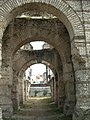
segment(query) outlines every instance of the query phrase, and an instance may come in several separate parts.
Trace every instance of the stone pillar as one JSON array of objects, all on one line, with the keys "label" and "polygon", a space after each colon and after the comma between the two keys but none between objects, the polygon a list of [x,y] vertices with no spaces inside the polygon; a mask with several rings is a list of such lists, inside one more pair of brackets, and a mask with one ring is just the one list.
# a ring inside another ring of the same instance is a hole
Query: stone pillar
[{"label": "stone pillar", "polygon": [[51,91],[51,98],[53,102],[54,100],[54,78],[55,77],[51,78],[49,83]]},{"label": "stone pillar", "polygon": [[64,114],[68,115],[72,115],[74,111],[75,105],[75,94],[74,85],[74,81],[73,80],[71,81],[66,81],[65,84],[65,99],[64,110]]},{"label": "stone pillar", "polygon": [[[3,116],[8,117],[12,116],[13,114],[13,107],[11,97],[12,82],[11,77],[12,79],[12,72],[10,69],[12,68],[8,67],[4,67],[3,69],[2,67],[2,76],[0,80],[0,105],[2,109],[3,113]],[[11,75],[10,72],[11,71]]]},{"label": "stone pillar", "polygon": [[54,83],[55,87],[54,85],[55,92],[54,90],[55,94],[54,92],[55,96],[55,101],[58,105],[58,86],[59,88],[58,83],[58,75],[56,73],[55,78],[55,82]]},{"label": "stone pillar", "polygon": [[[0,28],[0,105],[2,109],[3,115],[4,116],[9,116],[7,117],[12,116],[13,112],[13,110],[11,98],[11,93],[12,79],[11,80],[12,75],[11,74],[12,74],[11,68],[9,66],[5,67],[5,65],[3,68],[2,63],[2,38],[4,30],[3,28]],[[11,75],[11,77],[9,76]]]},{"label": "stone pillar", "polygon": [[53,93],[54,101],[56,102],[57,101],[56,98],[57,100],[56,96],[57,98],[56,93],[56,79],[54,77],[53,84]]},{"label": "stone pillar", "polygon": [[25,79],[24,83],[24,87],[25,93],[24,91],[25,95],[25,101],[27,101],[27,81]]},{"label": "stone pillar", "polygon": [[29,80],[27,82],[27,100],[29,98],[30,94],[30,90],[31,84]]},{"label": "stone pillar", "polygon": [[4,120],[2,118],[2,109],[0,107],[0,120]]},{"label": "stone pillar", "polygon": [[64,114],[68,115],[72,115],[74,111],[75,105],[75,81],[73,68],[72,63],[68,62],[70,63],[66,63],[64,70],[64,74],[63,75],[65,76],[63,76],[65,87],[65,99],[64,110]]},{"label": "stone pillar", "polygon": [[[73,120],[84,120],[82,119],[89,120],[90,118],[90,100],[89,95],[90,97],[89,93],[90,95],[90,83],[88,82],[90,82],[89,78],[90,74],[90,71],[85,69],[86,70],[78,70],[75,72],[76,80],[76,106],[75,111],[73,116]],[[88,119],[86,118],[88,115]]]},{"label": "stone pillar", "polygon": [[[85,41],[86,40],[82,39],[83,42],[81,47],[81,45],[79,45],[79,48],[77,43],[76,46],[77,46],[79,50],[77,53],[77,50],[75,54],[75,49],[73,49],[74,47],[72,42],[72,56],[72,60],[74,64],[75,78],[76,94],[76,105],[75,110],[73,116],[73,120],[84,120],[82,119],[89,120],[85,118],[87,116],[86,113],[90,113],[90,89],[89,90],[90,86],[90,66],[89,66],[90,64],[88,60],[88,55],[86,50],[87,50],[85,45]],[[75,40],[79,42],[80,41],[82,40],[80,39],[81,40],[77,39],[79,40]],[[80,55],[78,55],[78,52],[79,52]],[[90,120],[90,115],[89,118]]]},{"label": "stone pillar", "polygon": [[30,86],[30,82],[28,80],[24,80],[24,100],[27,101],[29,97]]},{"label": "stone pillar", "polygon": [[50,83],[51,89],[51,96],[53,101],[56,102],[56,80],[53,76]]},{"label": "stone pillar", "polygon": [[19,81],[16,75],[14,73],[14,77],[12,87],[12,95],[13,109],[15,113],[20,107],[19,104]]},{"label": "stone pillar", "polygon": [[20,104],[23,104],[24,102],[24,80],[22,79],[18,80],[20,81],[19,84],[20,89],[19,90],[19,98]]},{"label": "stone pillar", "polygon": [[61,111],[62,113],[63,111],[63,109],[65,101],[65,87],[63,79],[62,72],[60,72],[58,76],[58,80],[59,78],[58,83],[58,87],[59,85],[58,90],[58,107]]}]

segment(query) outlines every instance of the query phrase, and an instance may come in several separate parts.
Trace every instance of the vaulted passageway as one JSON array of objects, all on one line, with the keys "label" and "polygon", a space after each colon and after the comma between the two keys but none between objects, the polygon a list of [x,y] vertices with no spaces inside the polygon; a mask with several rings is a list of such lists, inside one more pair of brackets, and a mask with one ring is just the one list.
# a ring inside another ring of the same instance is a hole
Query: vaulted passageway
[{"label": "vaulted passageway", "polygon": [[[54,85],[56,90],[56,95],[54,95],[53,99],[58,103],[58,107],[62,108],[64,113],[67,115],[72,115],[75,105],[75,82],[74,75],[73,64],[71,58],[71,53],[70,40],[68,32],[64,25],[56,18],[48,19],[38,19],[17,18],[16,17],[7,28],[4,35],[3,40],[3,54],[2,52],[3,60],[3,65],[2,63],[3,69],[7,67],[10,73],[5,79],[9,78],[12,83],[12,87],[11,92],[12,90],[11,98],[13,106],[13,110],[15,111],[18,110],[20,101],[18,87],[18,81],[22,78],[18,78],[18,76],[22,68],[29,66],[33,63],[37,62],[36,61],[40,63],[43,61],[49,62],[52,69],[52,70],[56,71],[55,74],[55,75],[56,85]],[[33,50],[29,51],[27,50],[25,51],[21,49],[21,51],[18,51],[18,49],[27,43],[34,41],[36,41],[36,40],[40,41],[44,41],[52,45],[54,47],[50,50],[46,50],[36,51],[37,50],[31,51]],[[12,34],[10,34],[10,30],[11,31],[13,30]],[[11,75],[12,72],[12,77]],[[12,27],[13,25],[13,29]]]},{"label": "vaulted passageway", "polygon": [[[2,41],[0,45],[1,50],[0,54],[1,58],[0,68],[1,66],[1,83],[0,92],[1,90],[0,97],[1,97],[0,102],[3,112],[3,116],[7,117],[11,117],[15,111],[19,109],[21,103],[23,103],[23,98],[19,98],[20,90],[17,88],[20,88],[20,82],[22,83],[23,74],[28,67],[36,63],[42,63],[47,65],[50,64],[49,66],[52,70],[54,74],[54,81],[52,78],[51,85],[53,80],[56,91],[53,93],[56,96],[52,98],[58,105],[58,107],[63,109],[63,114],[73,116],[75,108],[77,110],[80,108],[85,109],[89,108],[89,100],[81,98],[86,98],[89,96],[82,91],[83,86],[86,86],[85,91],[89,92],[87,85],[87,83],[83,81],[88,78],[89,71],[86,67],[88,62],[86,58],[87,58],[87,49],[85,49],[86,43],[83,25],[82,24],[81,19],[76,12],[66,1],[62,0],[48,0],[50,1],[42,0],[25,0],[27,1],[22,0],[14,1],[11,0],[7,1],[3,4],[1,4],[2,8],[0,10],[1,14],[0,21],[1,21],[0,28],[0,34],[1,32],[0,38]],[[17,52],[22,46],[33,41],[42,41],[46,42],[55,48],[48,52],[47,50],[35,51],[21,51]],[[84,48],[84,52],[82,52],[82,48]],[[56,53],[53,51],[55,49]],[[2,93],[3,90],[3,95]]]},{"label": "vaulted passageway", "polygon": [[[59,54],[57,53],[55,49],[51,49],[35,50],[21,50],[23,49],[19,50],[15,56],[14,57],[13,64],[13,68],[14,72],[13,73],[14,77],[14,81],[18,81],[16,83],[14,82],[13,81],[13,85],[17,86],[18,85],[17,83],[21,83],[20,85],[22,86],[23,79],[23,75],[26,69],[33,64],[41,63],[47,65],[49,67],[50,67],[54,74],[56,74],[56,72],[60,71],[62,64],[61,66]],[[19,101],[18,101],[17,96],[18,92],[17,94],[18,89],[16,89],[16,93],[14,88],[14,91],[12,93],[13,95],[14,105],[15,109],[17,107],[15,106],[20,107],[16,105],[17,103],[18,102],[22,103],[24,102],[22,98],[23,97],[20,92],[20,96],[22,96]],[[55,96],[52,96],[52,100],[53,99],[56,101],[58,99],[58,95],[56,98],[56,94],[52,93]],[[51,82],[49,82],[49,86],[51,85],[53,88],[52,83],[53,85],[52,80],[52,79],[51,77]],[[38,68],[37,72],[38,74],[38,71],[42,68]],[[60,78],[57,78],[57,85],[58,83],[58,79]],[[54,83],[55,86],[56,82],[54,82],[56,80],[53,81]],[[58,92],[58,88],[57,87],[57,92]],[[47,77],[47,75],[49,75],[45,73]],[[31,76],[29,76],[30,78],[31,80]],[[26,100],[28,99],[26,98],[25,98]],[[56,92],[56,91],[52,91],[55,92]],[[47,79],[49,78],[45,78]],[[16,102],[15,100],[16,98]],[[63,97],[63,94],[62,95]]]},{"label": "vaulted passageway", "polygon": [[[19,50],[14,57],[13,62],[13,66],[14,72],[15,70],[17,75],[19,71],[23,71],[20,73],[19,72],[20,76],[24,75],[22,73],[24,72],[27,67],[33,64],[34,64],[34,60],[36,60],[35,63],[41,62],[42,63],[46,64],[50,66],[54,73],[54,77],[50,79],[50,80],[47,84],[47,85],[51,86],[51,91],[52,93],[51,100],[54,100],[51,102],[54,102],[57,106],[56,105],[54,109],[50,108],[49,107],[50,111],[48,111],[48,107],[51,105],[47,104],[47,108],[44,107],[46,106],[43,106],[44,102],[43,104],[39,102],[39,104],[37,98],[35,98],[35,100],[34,104],[35,104],[37,105],[35,106],[36,105],[33,106],[34,111],[33,111],[34,113],[35,111],[36,115],[33,115],[32,111],[32,109],[28,111],[29,110],[26,110],[26,114],[30,114],[30,117],[29,115],[25,116],[24,120],[25,119],[32,119],[30,118],[35,119],[46,119],[45,115],[47,115],[47,119],[60,119],[65,117],[64,114],[62,114],[64,109],[64,103],[65,97],[64,99],[65,93],[63,92],[65,92],[63,88],[65,87],[63,83],[61,83],[62,82],[62,79],[60,82],[60,79],[58,75],[57,77],[56,71],[59,72],[62,68],[61,61],[60,57],[58,53],[55,49],[55,48],[51,47],[53,48],[49,48],[40,50],[30,50],[26,49],[28,50],[23,49]],[[27,103],[28,99],[27,98],[25,103],[25,101],[20,102],[26,105],[27,107]],[[22,117],[20,118],[21,117],[17,115],[13,117],[19,118],[17,119],[22,119]],[[25,109],[23,109],[23,111],[21,115],[23,116],[23,112],[25,112]],[[59,112],[59,114],[56,113],[55,110],[58,110]],[[41,112],[40,113],[38,116],[38,118],[37,117],[37,112]],[[60,95],[60,96],[62,100],[59,100],[59,93]],[[34,99],[27,97],[31,100],[29,101],[33,101],[30,99]],[[42,107],[43,107],[44,113],[42,111]],[[38,99],[40,99],[41,102],[42,97]],[[61,85],[60,87],[59,84],[60,83],[62,84]],[[14,104],[15,106],[16,108],[16,104]],[[60,112],[61,109],[62,112],[61,113]],[[33,63],[31,62],[32,60],[33,62]],[[36,87],[38,87],[37,84]],[[61,77],[61,72],[60,75]],[[32,88],[32,83],[31,86]],[[22,112],[22,107],[21,109]],[[39,67],[38,69],[40,69]],[[60,93],[59,91],[60,89]],[[22,106],[22,104],[20,105]],[[57,116],[58,114],[58,118]],[[48,47],[48,44],[47,45]],[[25,59],[26,58],[28,59]],[[40,84],[39,85],[40,87]],[[38,92],[38,89],[37,90]],[[47,98],[48,100],[48,97]],[[15,101],[15,98],[14,99]],[[62,103],[59,103],[60,102]],[[52,115],[53,114],[55,115]]]}]

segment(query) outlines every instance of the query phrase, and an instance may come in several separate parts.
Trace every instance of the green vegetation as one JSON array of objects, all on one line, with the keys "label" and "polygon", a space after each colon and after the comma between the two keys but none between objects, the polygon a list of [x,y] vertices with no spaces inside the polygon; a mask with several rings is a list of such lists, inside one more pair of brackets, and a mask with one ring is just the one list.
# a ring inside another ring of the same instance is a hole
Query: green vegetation
[{"label": "green vegetation", "polygon": [[43,96],[47,96],[48,92],[48,90],[44,90],[43,92]]},{"label": "green vegetation", "polygon": [[40,91],[35,90],[34,93],[35,93],[35,97],[38,95],[36,94]]}]

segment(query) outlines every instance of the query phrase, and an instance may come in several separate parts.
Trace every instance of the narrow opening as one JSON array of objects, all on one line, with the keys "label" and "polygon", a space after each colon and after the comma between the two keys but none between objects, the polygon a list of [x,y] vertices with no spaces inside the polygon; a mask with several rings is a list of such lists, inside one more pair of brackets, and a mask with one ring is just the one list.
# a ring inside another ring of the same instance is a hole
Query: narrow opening
[{"label": "narrow opening", "polygon": [[49,49],[53,49],[53,46],[47,43],[48,42],[40,41],[35,41],[33,42],[28,43],[24,44],[21,48],[20,46],[20,50],[30,50],[28,51],[36,50]]}]

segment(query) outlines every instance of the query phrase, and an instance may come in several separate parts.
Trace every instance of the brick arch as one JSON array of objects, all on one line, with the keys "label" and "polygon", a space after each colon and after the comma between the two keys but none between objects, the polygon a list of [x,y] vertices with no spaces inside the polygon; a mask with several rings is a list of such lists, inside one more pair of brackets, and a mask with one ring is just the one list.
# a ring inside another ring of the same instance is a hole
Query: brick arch
[{"label": "brick arch", "polygon": [[[70,84],[74,90],[74,76],[72,63],[71,58],[71,54],[70,39],[67,31],[61,32],[62,28],[60,25],[60,29],[57,29],[55,22],[54,21],[54,25],[52,22],[49,22],[46,20],[45,24],[44,23],[45,20],[43,20],[43,24],[40,21],[40,20],[35,22],[34,20],[34,26],[32,26],[33,20],[31,20],[29,24],[29,20],[27,23],[30,25],[29,26],[25,24],[26,25],[21,26],[22,28],[22,29],[17,27],[19,27],[19,24],[15,25],[13,23],[13,27],[15,27],[13,33],[8,36],[7,31],[6,32],[5,36],[3,38],[3,52],[4,50],[3,58],[4,56],[3,62],[7,64],[8,62],[10,66],[12,62],[13,61],[9,61],[13,59],[13,57],[10,57],[14,55],[13,53],[21,46],[26,43],[29,42],[36,40],[36,41],[39,40],[41,41],[42,40],[54,46],[55,48],[58,52],[61,58],[61,59],[63,66],[63,73],[62,73],[64,78],[62,78],[62,80],[67,81],[68,85],[67,83],[67,86]],[[71,101],[70,100],[75,103],[74,97],[75,98],[74,92],[72,89],[73,93],[69,95],[73,96],[70,98],[68,93],[67,95],[67,101]],[[7,68],[6,69],[10,70],[7,67],[8,66],[4,66]],[[10,31],[11,30],[9,26],[9,33]],[[68,87],[66,89],[67,92],[69,87]],[[19,31],[17,33],[17,30],[21,30]],[[5,53],[6,51],[6,55],[5,57]],[[67,30],[65,29],[63,29],[63,30]],[[8,77],[7,75],[6,79]],[[70,83],[69,83],[70,80],[71,83]],[[12,80],[14,79],[9,79]],[[10,25],[12,25],[11,23]],[[39,22],[39,25],[38,23]],[[9,44],[6,44],[7,43]],[[10,72],[11,74],[11,71]],[[73,98],[73,101],[72,99]]]},{"label": "brick arch", "polygon": [[[9,27],[5,33],[4,37],[3,38],[3,52],[5,49],[6,53],[4,52],[2,53],[7,55],[7,58],[5,55],[4,61],[6,59],[8,59],[8,57],[12,57],[10,58],[13,59],[14,53],[23,45],[29,42],[36,41],[41,40],[39,41],[44,41],[52,45],[58,51],[61,57],[62,61],[62,62],[66,62],[70,56],[70,43],[69,39],[70,39],[67,32],[65,34],[65,27],[63,33],[62,31],[62,26],[63,26],[61,22],[60,25],[61,23],[60,28],[60,29],[54,25],[53,20],[50,22],[46,20],[43,20],[43,23],[41,23],[41,20],[37,21],[36,22],[32,20],[28,21],[25,18],[24,21],[26,21],[26,24],[22,26],[22,25],[19,26],[18,20],[16,20],[17,24],[13,25],[14,30],[12,34],[8,35],[9,33],[10,31],[11,33],[12,23]],[[7,44],[8,42],[8,46],[7,48]],[[55,23],[57,23],[56,21]],[[34,27],[33,25],[34,23]],[[59,33],[60,31],[60,35]],[[66,54],[66,58],[65,56]],[[20,23],[20,20],[19,21]]]},{"label": "brick arch", "polygon": [[[21,77],[22,75],[29,66],[40,63],[42,62],[37,62],[36,64],[36,59],[34,59],[30,61],[23,65],[21,69],[18,73],[18,77]],[[41,63],[45,65],[46,65],[50,68],[55,75],[56,71],[56,67],[55,69],[54,67],[50,62],[49,65],[50,63],[49,67],[48,64],[44,63]],[[45,62],[47,62],[46,60]]]},{"label": "brick arch", "polygon": [[[17,86],[18,83],[19,85],[19,83],[22,79],[23,78],[23,74],[28,67],[35,64],[41,63],[48,66],[52,71],[54,75],[55,78],[57,73],[58,75],[59,73],[60,68],[57,68],[57,67],[53,60],[49,59],[53,57],[50,56],[46,57],[42,58],[43,57],[39,58],[35,57],[36,56],[31,57],[29,56],[33,56],[29,54],[31,53],[30,50],[27,56],[27,60],[26,58],[25,60],[26,56],[24,53],[25,56],[22,57],[22,55],[18,60],[18,57],[16,62],[15,60],[13,65],[14,65],[13,69],[15,70],[13,73],[14,77],[13,81],[18,81],[13,83],[15,84],[12,85]],[[12,102],[15,102],[15,98],[14,101]],[[21,61],[22,64],[20,64]],[[24,52],[26,51],[21,51]],[[20,61],[19,63],[17,62]],[[20,67],[15,67],[18,66]],[[53,52],[55,52],[54,50]],[[46,55],[47,56],[47,52]],[[26,53],[27,55],[27,52]],[[25,62],[22,62],[23,61]],[[42,62],[43,61],[45,62]],[[61,74],[60,75],[61,77]],[[17,92],[17,89],[16,90]],[[16,96],[15,97],[16,99]]]},{"label": "brick arch", "polygon": [[[23,74],[25,71],[29,66],[40,63],[39,60],[36,64],[36,60],[35,59],[28,62],[25,64],[24,65],[20,71],[19,70],[18,77],[18,83],[22,82],[20,81],[24,79],[21,78],[23,78]],[[44,63],[41,64],[47,65],[52,71],[54,75],[54,79],[55,79],[55,75],[57,74],[57,72],[56,70],[50,62],[49,65],[50,63],[49,67],[47,63],[45,63],[48,61],[44,61],[46,62]],[[23,101],[21,97],[19,97],[19,102],[23,103]],[[55,97],[55,100],[57,96],[55,95],[53,95],[52,98],[53,100]],[[54,87],[56,87],[56,83],[54,83]],[[58,92],[56,88],[55,91],[56,92]],[[50,82],[49,85],[51,84]],[[52,94],[54,94],[53,92]],[[63,91],[63,93],[64,93],[64,92]]]},{"label": "brick arch", "polygon": [[17,0],[17,1],[8,0],[2,4],[1,7],[0,15],[1,15],[0,17],[2,22],[1,26],[5,28],[11,20],[17,16],[17,14],[19,14],[27,10],[33,9],[32,5],[33,4],[35,3],[35,7],[34,9],[38,9],[42,11],[44,10],[45,11],[49,13],[53,13],[52,14],[57,16],[63,23],[67,28],[69,33],[70,33],[70,37],[72,41],[74,38],[74,36],[83,36],[83,28],[80,20],[78,16],[72,8],[63,0],[59,1],[61,0],[47,0],[49,1],[43,0],[26,0],[21,1]]},{"label": "brick arch", "polygon": [[[73,70],[73,68],[71,59],[70,55],[71,57],[70,46],[70,39],[67,32],[65,33],[66,32],[61,32],[62,28],[61,25],[59,31],[55,25],[57,25],[52,23],[54,22],[48,22],[47,19],[44,25],[44,21],[43,19],[43,24],[39,21],[41,20],[34,22],[34,27],[32,26],[33,20],[32,21],[31,19],[30,24],[29,24],[29,20],[27,23],[30,25],[29,26],[25,25],[21,28],[17,28],[20,26],[18,24],[12,27],[16,27],[15,28],[12,35],[11,35],[8,40],[8,37],[6,33],[6,37],[5,42],[8,43],[8,47],[7,45],[6,47],[4,42],[3,47],[5,47],[5,49],[4,49],[7,53],[3,61],[6,60],[9,64],[13,63],[11,61],[7,61],[14,58],[10,56],[14,56],[14,54],[13,53],[19,49],[19,47],[23,45],[28,42],[40,40],[40,41],[42,40],[50,44],[56,49],[59,54],[60,55],[63,67],[63,80],[66,81],[72,81],[72,87],[74,83]],[[17,30],[21,30],[20,31],[17,32]],[[9,31],[10,33],[10,29],[9,27]],[[69,97],[67,94],[67,98]],[[42,26],[45,25],[44,27]],[[60,35],[59,33],[60,31]],[[10,59],[8,58],[10,57]],[[72,98],[74,98],[73,96]],[[39,25],[38,23],[39,22]],[[68,76],[70,77],[67,77]]]},{"label": "brick arch", "polygon": [[[19,72],[18,70],[18,74],[16,73],[14,73],[14,77],[15,75],[14,80],[16,81],[17,79],[17,82],[14,82],[12,87],[15,86],[21,87],[20,86],[20,84],[23,78],[23,74],[28,67],[35,64],[41,63],[42,62],[37,61],[39,62],[36,63],[36,59],[34,59],[24,64],[20,70]],[[23,101],[19,96],[19,101],[17,100],[17,96],[16,94],[12,92],[13,96],[14,96],[12,100],[13,104],[13,108],[16,107],[17,104],[16,104],[14,103],[19,103],[18,104],[19,105],[21,101]],[[48,66],[52,71],[55,76],[56,71],[52,64],[50,62],[49,65],[50,63],[49,67],[48,64],[44,63],[41,64],[43,64]],[[19,93],[19,90],[18,93],[16,88],[17,95]],[[18,108],[17,106],[17,111],[18,109]],[[15,88],[14,91],[15,93]],[[46,60],[46,62],[47,62],[47,61]],[[16,101],[15,102],[15,100],[16,100]],[[17,102],[17,101],[18,101],[19,102]]]},{"label": "brick arch", "polygon": [[[42,63],[43,65],[42,60],[47,61],[50,65],[51,68],[55,68],[53,69],[58,72],[58,71],[63,69],[61,68],[62,66],[61,60],[59,55],[55,49],[52,50],[42,50],[28,51],[23,50],[18,52],[18,55],[16,61],[14,58],[13,61],[13,70],[16,71],[16,74],[20,74],[19,73],[23,67],[23,66],[27,66],[29,62],[30,61],[34,61],[36,63],[35,59],[36,61],[37,59],[37,63]],[[16,56],[13,57],[16,58]],[[29,63],[32,64],[32,62]],[[57,58],[56,56],[57,54]],[[40,56],[37,56],[38,55]]]}]

